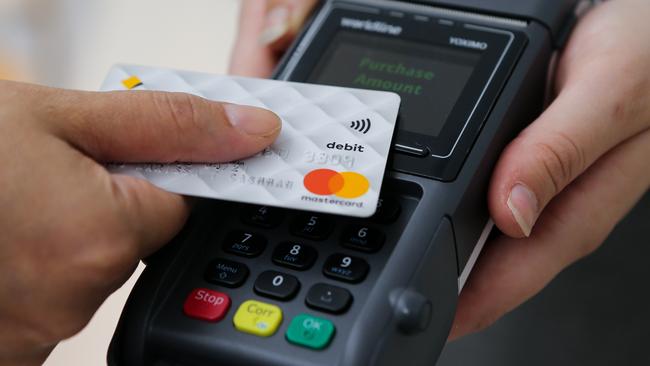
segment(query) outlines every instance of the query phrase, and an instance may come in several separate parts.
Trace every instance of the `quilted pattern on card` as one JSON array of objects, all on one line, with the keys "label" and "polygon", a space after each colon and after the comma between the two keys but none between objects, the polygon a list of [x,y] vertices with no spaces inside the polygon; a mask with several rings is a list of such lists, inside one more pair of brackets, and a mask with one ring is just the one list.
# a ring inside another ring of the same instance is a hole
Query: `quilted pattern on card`
[{"label": "quilted pattern on card", "polygon": [[[248,159],[224,164],[188,164],[184,163],[166,164],[113,164],[108,167],[112,172],[131,175],[145,179],[166,190],[181,194],[256,204],[363,217],[371,216],[376,209],[400,102],[399,97],[393,93],[279,81],[207,74],[203,73],[138,66],[118,65],[111,70],[101,90],[126,90],[125,81],[136,76],[142,83],[134,88],[133,78],[127,85],[134,90],[151,90],[190,93],[207,99],[267,108],[281,117],[283,125],[280,136],[270,148]],[[318,195],[308,191],[303,182],[305,175],[316,169],[328,169],[337,172],[355,172],[368,179],[369,189],[363,195],[353,198],[344,198],[333,195]],[[364,146],[363,152],[354,152],[327,148],[331,143]],[[369,121],[370,128],[355,121]]]}]

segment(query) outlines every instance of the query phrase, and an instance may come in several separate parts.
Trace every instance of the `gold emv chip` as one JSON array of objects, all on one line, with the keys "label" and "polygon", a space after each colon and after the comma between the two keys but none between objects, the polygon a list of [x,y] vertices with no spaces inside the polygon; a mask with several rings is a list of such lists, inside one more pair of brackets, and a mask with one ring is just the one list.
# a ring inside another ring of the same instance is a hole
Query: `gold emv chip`
[{"label": "gold emv chip", "polygon": [[122,83],[128,90],[133,89],[144,84],[142,82],[137,76],[132,76],[128,78],[123,80],[122,79]]}]

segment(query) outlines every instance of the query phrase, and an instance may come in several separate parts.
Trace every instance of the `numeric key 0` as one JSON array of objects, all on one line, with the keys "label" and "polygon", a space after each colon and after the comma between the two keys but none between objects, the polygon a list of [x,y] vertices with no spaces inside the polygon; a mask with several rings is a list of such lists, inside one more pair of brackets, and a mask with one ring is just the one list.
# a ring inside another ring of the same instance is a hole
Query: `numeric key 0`
[{"label": "numeric key 0", "polygon": [[323,268],[324,275],[331,278],[352,283],[357,283],[362,281],[366,276],[369,271],[369,266],[367,262],[361,258],[349,256],[344,254],[337,253],[330,256],[326,261]]},{"label": "numeric key 0", "polygon": [[260,274],[255,282],[254,287],[255,292],[260,295],[269,297],[280,300],[288,300],[294,297],[300,287],[300,283],[296,277],[285,273],[269,270]]},{"label": "numeric key 0", "polygon": [[272,259],[274,263],[283,266],[297,270],[305,270],[311,267],[315,261],[317,256],[316,250],[310,246],[294,242],[285,242],[278,245],[274,251]]}]

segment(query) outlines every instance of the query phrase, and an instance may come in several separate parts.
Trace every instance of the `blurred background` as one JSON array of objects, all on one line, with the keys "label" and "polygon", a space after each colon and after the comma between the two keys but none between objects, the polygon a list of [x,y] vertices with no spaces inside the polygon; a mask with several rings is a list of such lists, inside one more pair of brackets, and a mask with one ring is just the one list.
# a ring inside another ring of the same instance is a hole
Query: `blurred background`
[{"label": "blurred background", "polygon": [[[60,87],[96,90],[111,66],[119,62],[162,66],[225,74],[236,29],[239,0],[186,0],[182,2],[169,0],[0,0],[0,78],[33,82]],[[650,276],[650,195],[646,195],[626,220],[619,225],[602,249],[564,272],[540,294],[484,332],[448,345],[438,366],[491,365],[497,366],[588,365],[650,365],[650,356],[646,345],[650,337],[650,298],[648,287]],[[126,297],[141,271],[141,266],[126,284],[105,302],[86,329],[73,338],[61,343],[46,361],[46,366],[104,365],[108,344]]]},{"label": "blurred background", "polygon": [[[116,63],[129,63],[163,66],[225,74],[236,29],[239,0],[136,0],[0,0],[0,78],[31,82],[66,88],[97,90],[111,66]],[[105,365],[107,346],[131,287],[142,270],[142,265],[123,288],[113,294],[97,313],[87,328],[75,337],[60,344],[46,361],[47,366]]]},{"label": "blurred background", "polygon": [[186,0],[182,2],[170,0],[0,0],[0,77],[41,83],[54,86],[96,90],[112,64],[119,62],[125,62],[175,67],[221,73],[225,72],[236,26],[238,7],[238,0]]}]

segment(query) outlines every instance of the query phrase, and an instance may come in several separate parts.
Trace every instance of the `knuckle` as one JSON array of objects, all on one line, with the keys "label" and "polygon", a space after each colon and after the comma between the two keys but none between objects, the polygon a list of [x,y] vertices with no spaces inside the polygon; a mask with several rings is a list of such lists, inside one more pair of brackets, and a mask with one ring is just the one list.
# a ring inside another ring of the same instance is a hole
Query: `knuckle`
[{"label": "knuckle", "polygon": [[560,132],[556,132],[541,141],[535,143],[533,147],[534,153],[538,160],[543,170],[543,174],[553,187],[555,193],[559,192],[577,176],[580,172],[584,170],[586,165],[586,156],[583,149],[568,135]]},{"label": "knuckle", "polygon": [[195,97],[188,94],[180,93],[165,93],[160,95],[164,100],[164,111],[170,118],[180,133],[191,131],[200,126],[202,119],[198,118],[198,113],[197,109],[199,108],[197,100]]},{"label": "knuckle", "polygon": [[598,75],[588,85],[595,90],[603,90],[605,101],[602,106],[604,113],[615,125],[625,127],[631,126],[635,131],[640,127],[650,127],[650,119],[643,117],[644,112],[648,110],[647,106],[650,101],[650,74],[639,70],[646,70],[648,57],[635,51],[625,50],[615,50],[611,52],[600,55],[592,60],[593,66],[583,70],[591,75]]},{"label": "knuckle", "polygon": [[132,219],[138,212],[139,203],[135,200],[139,197],[131,186],[117,183],[113,178],[109,183],[112,190],[112,203],[104,208],[100,217],[102,227],[109,227],[111,231],[103,231],[93,239],[92,245],[84,246],[78,261],[79,272],[88,275],[88,282],[92,288],[104,292],[111,289],[124,278],[125,274],[130,272],[138,259],[138,228]]},{"label": "knuckle", "polygon": [[209,118],[201,118],[201,111],[204,101],[199,98],[189,94],[183,93],[153,93],[155,103],[164,121],[169,121],[169,126],[172,130],[172,134],[176,137],[175,146],[179,147],[183,147],[183,141],[192,141],[186,137],[195,135],[200,131],[205,131],[209,126]]},{"label": "knuckle", "polygon": [[108,274],[120,275],[125,269],[130,267],[139,257],[139,239],[141,235],[140,229],[133,220],[133,215],[138,216],[142,214],[139,208],[144,205],[140,196],[135,192],[141,187],[149,184],[144,181],[132,181],[130,185],[114,183],[114,195],[116,204],[114,216],[117,222],[112,226],[116,228],[106,240],[99,246],[102,257],[107,259],[99,269]]}]

